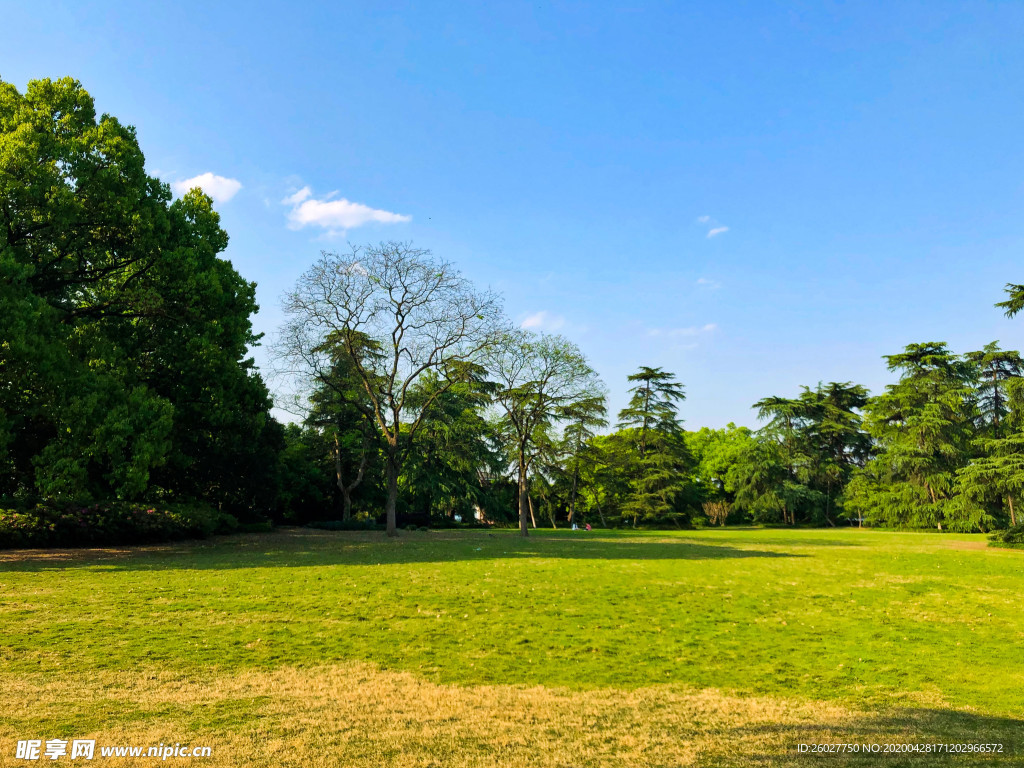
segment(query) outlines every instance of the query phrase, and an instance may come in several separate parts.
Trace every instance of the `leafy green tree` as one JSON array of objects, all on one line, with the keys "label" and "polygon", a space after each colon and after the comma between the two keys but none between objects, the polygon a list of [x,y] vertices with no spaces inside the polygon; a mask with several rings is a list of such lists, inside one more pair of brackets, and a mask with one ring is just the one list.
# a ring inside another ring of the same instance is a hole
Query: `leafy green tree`
[{"label": "leafy green tree", "polygon": [[807,462],[800,478],[813,490],[824,493],[825,501],[822,514],[826,522],[833,524],[834,513],[842,508],[842,492],[856,469],[863,466],[871,451],[871,438],[863,428],[860,412],[868,403],[868,393],[864,387],[846,382],[842,383],[832,382],[812,390],[806,386],[799,399],[803,407],[803,421],[800,440],[803,445],[801,452]]},{"label": "leafy green tree", "polygon": [[977,400],[980,419],[991,435],[998,438],[1003,432],[1002,426],[1008,413],[1008,399],[1007,388],[1010,381],[1020,378],[1024,372],[1024,362],[1017,351],[999,349],[998,342],[990,342],[982,350],[966,353],[965,358],[977,367]]},{"label": "leafy green tree", "polygon": [[[371,418],[372,404],[363,385],[363,381],[347,353],[344,342],[334,335],[329,335],[317,351],[329,356],[329,364],[317,379],[307,401],[295,403],[297,411],[305,414],[305,422],[322,432],[333,462],[335,484],[342,501],[342,520],[349,520],[352,514],[353,494],[363,481],[369,467],[376,464],[379,448],[377,428]],[[354,337],[352,343],[366,360],[381,356],[379,343],[367,337]]]},{"label": "leafy green tree", "polygon": [[686,516],[677,503],[690,486],[690,472],[694,463],[688,451],[676,404],[685,398],[682,385],[675,381],[675,375],[658,368],[643,366],[627,380],[635,383],[629,403],[619,414],[617,438],[632,445],[635,459],[628,471],[631,491],[622,503],[622,516],[631,519],[634,528],[638,521],[651,522],[678,521]]},{"label": "leafy green tree", "polygon": [[[991,416],[984,422],[978,436],[974,441],[975,454],[969,463],[958,471],[959,510],[968,526],[984,531],[1007,524],[1017,526],[1020,494],[1024,484],[1024,378],[1010,376],[1003,380],[1002,418],[997,425]],[[991,415],[995,398],[990,396],[987,406]]]},{"label": "leafy green tree", "polygon": [[[425,411],[416,450],[407,461],[401,483],[409,505],[422,510],[428,516],[438,516],[450,519],[457,515],[470,520],[477,510],[489,508],[488,487],[484,479],[500,471],[503,465],[493,425],[484,417],[484,411],[489,404],[495,385],[485,379],[485,370],[479,365],[467,365],[459,372],[460,380],[447,386],[434,373],[427,373],[418,384],[411,398],[415,408],[422,401],[431,399],[431,404]],[[439,390],[443,390],[437,397],[432,396]]]},{"label": "leafy green tree", "polygon": [[608,527],[609,520],[619,516],[622,504],[630,490],[626,471],[632,459],[631,447],[614,435],[596,435],[589,442],[587,453],[588,460],[580,465],[580,475],[579,490],[580,500],[588,512],[595,512],[603,527]]},{"label": "leafy green tree", "polygon": [[493,397],[502,414],[500,426],[507,439],[518,482],[518,509],[521,535],[528,536],[530,512],[529,478],[533,463],[549,440],[549,430],[571,418],[578,410],[580,403],[599,396],[603,389],[599,380],[576,345],[560,336],[514,331],[505,335],[501,343],[494,347],[485,365],[497,386]]},{"label": "leafy green tree", "polygon": [[951,504],[956,492],[956,472],[967,464],[970,455],[973,426],[977,413],[971,384],[973,376],[972,364],[951,353],[944,343],[910,344],[903,353],[886,357],[889,369],[900,373],[900,381],[886,387],[885,392],[866,403],[866,427],[877,443],[876,453],[866,469],[851,485],[851,501],[871,522],[912,527],[963,527],[955,505]]},{"label": "leafy green tree", "polygon": [[729,469],[727,483],[734,491],[736,509],[750,516],[756,523],[774,523],[780,520],[787,524],[795,524],[798,513],[803,513],[821,502],[821,494],[795,478],[789,463],[792,457],[783,444],[760,433]]},{"label": "leafy green tree", "polygon": [[754,450],[756,438],[752,430],[729,423],[725,429],[713,429],[704,427],[697,431],[686,433],[686,442],[695,461],[694,480],[700,491],[701,504],[720,502],[730,507],[736,502],[737,479],[741,476],[737,469],[750,451]]},{"label": "leafy green tree", "polygon": [[325,518],[332,515],[333,507],[334,468],[331,459],[331,446],[321,429],[291,423],[284,426],[284,448],[279,455],[278,476],[278,507],[274,514],[277,521],[294,525]]},{"label": "leafy green tree", "polygon": [[[326,253],[300,277],[294,289],[285,297],[284,310],[288,319],[278,341],[277,356],[292,372],[302,377],[308,388],[330,376],[338,348],[342,349],[361,381],[370,404],[367,415],[377,426],[385,465],[387,534],[397,536],[396,516],[400,476],[427,413],[434,401],[459,379],[451,371],[476,360],[498,341],[505,329],[498,296],[489,291],[478,291],[453,265],[402,242],[354,248],[347,254]],[[433,370],[442,384],[426,398],[414,403],[413,392],[420,378]],[[367,355],[366,338],[378,343],[380,354]]]},{"label": "leafy green tree", "polygon": [[563,412],[567,423],[563,432],[561,447],[562,462],[569,467],[570,485],[567,519],[570,525],[574,522],[581,475],[580,470],[582,463],[592,459],[594,438],[597,430],[607,425],[606,393],[602,391],[600,394],[584,398],[568,406]]},{"label": "leafy green tree", "polygon": [[[743,503],[753,509],[770,509],[780,511],[784,523],[796,524],[795,500],[804,500],[805,495],[798,493],[798,468],[808,465],[810,458],[806,452],[807,446],[800,436],[807,415],[806,404],[799,399],[793,399],[771,396],[754,403],[760,419],[768,421],[761,431],[761,436],[774,444],[772,449],[759,450],[748,456],[744,466],[748,471],[743,487]],[[759,494],[763,499],[749,499],[751,493]]]},{"label": "leafy green tree", "polygon": [[173,203],[168,186],[145,174],[145,161],[133,130],[108,115],[97,117],[92,99],[77,81],[31,81],[23,95],[8,83],[0,83],[0,381],[0,490],[0,495],[19,497],[139,497],[155,494],[205,500],[231,511],[272,505],[274,452],[281,436],[269,416],[269,395],[245,354],[256,341],[249,319],[255,310],[254,289],[220,256],[228,242],[209,198],[195,190]]}]

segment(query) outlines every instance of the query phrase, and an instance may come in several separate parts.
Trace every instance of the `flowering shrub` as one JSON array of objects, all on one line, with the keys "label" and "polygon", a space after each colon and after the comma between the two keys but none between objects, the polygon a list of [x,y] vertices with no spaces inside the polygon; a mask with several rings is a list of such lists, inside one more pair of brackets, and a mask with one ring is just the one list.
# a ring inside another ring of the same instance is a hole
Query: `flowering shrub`
[{"label": "flowering shrub", "polygon": [[199,505],[150,505],[115,501],[85,506],[68,504],[44,503],[27,510],[0,509],[0,548],[37,547],[74,547],[150,543],[189,538],[203,538],[212,534],[229,532],[237,528],[237,521],[230,515]]}]

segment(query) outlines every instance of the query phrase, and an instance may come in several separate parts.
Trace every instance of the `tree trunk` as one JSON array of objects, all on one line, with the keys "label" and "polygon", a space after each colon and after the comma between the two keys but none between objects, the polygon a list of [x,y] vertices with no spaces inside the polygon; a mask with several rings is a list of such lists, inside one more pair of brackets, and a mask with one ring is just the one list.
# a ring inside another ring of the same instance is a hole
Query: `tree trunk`
[{"label": "tree trunk", "polygon": [[532,498],[527,491],[527,498],[529,510],[530,519],[533,527],[535,529],[537,528],[536,519],[534,513],[534,506],[532,502]]},{"label": "tree trunk", "polygon": [[597,492],[595,488],[595,501],[601,522],[603,528],[607,528],[607,524],[600,504]]},{"label": "tree trunk", "polygon": [[337,431],[335,431],[334,438],[334,452],[336,479],[336,484],[343,497],[343,520],[349,520],[351,507],[351,498],[343,480],[342,471],[340,442],[338,436]]},{"label": "tree trunk", "polygon": [[518,507],[520,527],[520,532],[523,537],[529,537],[528,522],[528,495],[526,483],[526,469],[522,460],[519,467],[518,498]]},{"label": "tree trunk", "polygon": [[578,460],[574,466],[568,516],[568,521],[570,525],[573,524],[577,491],[578,473]]},{"label": "tree trunk", "polygon": [[1012,495],[1008,495],[1007,498],[1010,513],[1011,521],[1011,526],[1016,526],[1015,514]]},{"label": "tree trunk", "polygon": [[386,515],[386,532],[388,537],[397,537],[396,511],[398,492],[398,474],[397,457],[392,454],[387,457],[387,486]]},{"label": "tree trunk", "polygon": [[335,459],[336,483],[343,496],[343,520],[350,520],[352,503],[351,494],[362,481],[367,463],[367,449],[365,431],[359,467],[355,479],[350,485],[346,485],[343,479],[341,462],[340,443],[336,431],[334,438],[335,446]]}]

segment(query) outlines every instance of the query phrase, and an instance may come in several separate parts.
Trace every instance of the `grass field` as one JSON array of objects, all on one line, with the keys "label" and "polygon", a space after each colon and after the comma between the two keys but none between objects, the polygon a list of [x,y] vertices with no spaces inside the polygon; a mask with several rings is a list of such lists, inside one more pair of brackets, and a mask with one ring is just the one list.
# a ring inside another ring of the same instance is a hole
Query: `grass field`
[{"label": "grass field", "polygon": [[[983,537],[843,530],[541,533],[525,541],[510,532],[413,532],[391,542],[379,534],[296,530],[153,548],[0,553],[0,691],[6,693],[0,719],[0,765],[13,764],[16,739],[95,737],[99,743],[143,745],[182,742],[213,747],[213,758],[168,760],[169,764],[253,766],[794,766],[823,761],[833,765],[1024,765],[1024,552],[987,549]],[[939,754],[800,756],[798,743],[999,743],[1002,755],[954,757]]]}]

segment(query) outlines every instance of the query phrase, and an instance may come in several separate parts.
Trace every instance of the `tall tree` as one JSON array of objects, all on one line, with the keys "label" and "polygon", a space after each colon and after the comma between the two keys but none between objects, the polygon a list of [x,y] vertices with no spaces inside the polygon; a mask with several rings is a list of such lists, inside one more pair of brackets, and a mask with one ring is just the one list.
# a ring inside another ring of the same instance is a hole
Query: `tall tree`
[{"label": "tall tree", "polygon": [[[452,264],[405,243],[391,242],[376,246],[354,247],[349,254],[324,253],[285,297],[284,310],[287,317],[277,348],[279,358],[311,384],[330,376],[332,357],[322,346],[328,337],[340,346],[361,381],[369,401],[367,415],[379,428],[385,460],[387,496],[385,508],[388,536],[397,536],[396,513],[399,474],[427,411],[458,379],[453,371],[476,359],[499,339],[504,327],[499,298],[493,292],[477,290]],[[436,371],[442,384],[430,396],[414,405],[412,395],[415,384],[428,371]],[[368,356],[362,340],[369,338],[380,345],[381,355]]]},{"label": "tall tree", "polygon": [[417,383],[412,399],[414,405],[431,398],[434,392],[443,387],[444,391],[425,412],[416,449],[407,460],[401,483],[410,505],[431,516],[472,518],[478,508],[484,511],[490,505],[485,479],[501,471],[504,467],[498,447],[494,428],[484,415],[496,385],[486,380],[486,373],[480,365],[467,365],[460,373],[460,380],[449,386],[439,380],[436,374],[428,373]]},{"label": "tall tree", "polygon": [[994,341],[986,345],[982,350],[968,353],[964,357],[976,366],[978,379],[976,387],[980,419],[992,436],[999,438],[1003,432],[1002,425],[1008,412],[1008,399],[1007,388],[1010,381],[1021,377],[1024,372],[1024,362],[1017,351],[999,349],[998,342]]},{"label": "tall tree", "polygon": [[[761,430],[761,437],[777,442],[777,449],[770,451],[762,451],[747,458],[753,459],[757,456],[759,460],[747,462],[747,467],[751,472],[748,482],[743,485],[746,490],[756,488],[762,495],[770,493],[774,503],[781,512],[785,524],[796,524],[796,511],[792,501],[807,498],[804,494],[795,493],[800,484],[797,478],[798,467],[807,463],[808,459],[803,441],[798,438],[807,418],[807,406],[802,400],[771,396],[760,400],[753,406],[758,409],[759,418],[768,422]],[[780,488],[769,491],[771,478],[776,478]],[[783,472],[779,472],[779,464]]]},{"label": "tall tree", "polygon": [[518,485],[518,509],[521,535],[528,536],[530,515],[529,478],[532,465],[545,442],[548,429],[567,420],[580,402],[600,396],[603,386],[576,345],[560,336],[514,331],[505,335],[501,343],[495,346],[485,365],[497,385],[493,400],[502,410],[502,426],[509,436]]},{"label": "tall tree", "polygon": [[950,352],[944,343],[930,342],[908,345],[903,353],[886,357],[889,369],[900,373],[900,381],[888,386],[883,394],[871,399],[866,406],[868,430],[877,443],[876,454],[867,469],[851,487],[855,504],[871,519],[885,524],[908,526],[959,526],[955,509],[950,503],[956,492],[956,471],[967,464],[976,410],[971,384],[973,375],[972,365]]},{"label": "tall tree", "polygon": [[151,493],[204,500],[234,510],[272,504],[271,465],[282,434],[269,417],[269,396],[246,354],[257,341],[251,327],[255,291],[221,255],[228,243],[210,199],[195,189],[172,203],[169,187],[145,173],[145,159],[133,130],[108,114],[97,117],[94,101],[78,81],[67,79],[31,81],[23,95],[10,84],[0,83],[0,341],[0,467],[0,495],[140,498]]},{"label": "tall tree", "polygon": [[630,492],[624,501],[622,511],[625,517],[631,518],[634,528],[638,521],[678,520],[682,515],[675,502],[689,484],[689,472],[693,465],[678,416],[678,403],[685,399],[683,386],[675,380],[675,375],[658,368],[643,366],[627,379],[636,385],[629,390],[632,394],[629,403],[620,411],[617,437],[634,445],[636,460],[630,470]]},{"label": "tall tree", "polygon": [[855,469],[864,465],[870,452],[871,438],[863,429],[860,412],[868,402],[868,392],[864,387],[847,382],[832,382],[824,386],[820,384],[813,390],[805,386],[799,401],[803,404],[804,423],[801,437],[808,463],[804,476],[805,481],[814,489],[825,492],[825,503],[822,513],[826,522],[834,525],[833,516],[841,501],[841,494]]},{"label": "tall tree", "polygon": [[[342,341],[334,336],[329,336],[320,351],[328,354],[331,359],[330,367],[316,383],[308,399],[308,407],[302,409],[306,414],[306,423],[321,430],[329,443],[334,465],[335,484],[342,498],[342,520],[349,520],[352,512],[352,496],[363,480],[372,458],[378,451],[378,434],[376,425],[370,416],[372,410],[369,397]],[[368,360],[381,355],[379,343],[366,337],[353,339],[353,344],[359,348],[359,355]]]},{"label": "tall tree", "polygon": [[584,398],[565,409],[566,426],[563,432],[561,452],[565,462],[570,465],[570,492],[568,506],[568,521],[571,525],[574,521],[580,477],[580,464],[589,458],[593,439],[596,435],[596,430],[607,425],[606,393],[602,391],[600,394]]}]

